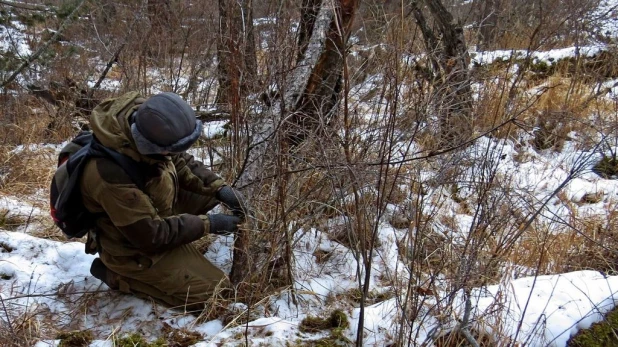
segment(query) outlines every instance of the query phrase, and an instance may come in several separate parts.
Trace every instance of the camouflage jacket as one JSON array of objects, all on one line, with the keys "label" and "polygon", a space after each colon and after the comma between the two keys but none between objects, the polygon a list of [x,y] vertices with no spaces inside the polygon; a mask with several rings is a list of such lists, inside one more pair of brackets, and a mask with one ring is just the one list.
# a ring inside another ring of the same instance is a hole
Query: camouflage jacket
[{"label": "camouflage jacket", "polygon": [[198,239],[209,232],[209,222],[205,214],[219,203],[215,197],[217,189],[223,185],[224,181],[187,153],[176,154],[157,158],[141,155],[137,150],[131,136],[129,121],[130,116],[144,100],[137,92],[132,92],[114,99],[108,99],[96,107],[91,116],[90,123],[95,136],[105,146],[128,156],[145,165],[145,187],[141,191],[131,180],[122,168],[110,159],[102,158],[93,158],[86,166],[80,184],[84,204],[89,211],[101,214],[96,223],[97,228],[96,232],[98,247],[113,257],[124,257],[147,256],[154,262],[166,251]]}]

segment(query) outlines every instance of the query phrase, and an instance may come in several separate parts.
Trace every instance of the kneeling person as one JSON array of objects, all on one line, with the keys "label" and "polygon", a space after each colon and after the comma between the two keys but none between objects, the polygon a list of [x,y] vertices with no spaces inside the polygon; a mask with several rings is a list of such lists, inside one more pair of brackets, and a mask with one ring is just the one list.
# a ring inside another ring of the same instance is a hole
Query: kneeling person
[{"label": "kneeling person", "polygon": [[[94,109],[90,121],[95,138],[104,146],[130,157],[144,167],[145,185],[140,189],[117,163],[107,158],[92,158],[87,164],[80,182],[80,187],[86,208],[98,216],[95,230],[88,235],[88,244],[101,256],[92,263],[91,273],[112,288],[140,296],[150,297],[169,306],[190,309],[202,309],[205,303],[217,290],[230,288],[230,284],[225,274],[206,259],[191,243],[209,233],[234,233],[241,222],[245,207],[243,198],[237,191],[226,185],[222,179],[185,152],[200,137],[202,125],[189,105],[175,93],[160,93],[146,99],[133,92],[114,99],[106,100]],[[219,214],[205,214],[221,202],[232,210],[235,215]]]}]

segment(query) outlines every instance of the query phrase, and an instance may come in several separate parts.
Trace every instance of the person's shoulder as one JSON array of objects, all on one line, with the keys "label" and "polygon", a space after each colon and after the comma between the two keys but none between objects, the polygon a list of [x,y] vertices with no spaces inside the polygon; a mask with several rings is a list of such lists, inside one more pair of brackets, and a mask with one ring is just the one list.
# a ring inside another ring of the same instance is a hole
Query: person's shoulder
[{"label": "person's shoulder", "polygon": [[102,158],[92,158],[85,168],[84,173],[85,179],[93,181],[90,182],[98,182],[103,181],[110,184],[129,184],[133,183],[126,171],[117,163],[109,158],[100,157]]}]

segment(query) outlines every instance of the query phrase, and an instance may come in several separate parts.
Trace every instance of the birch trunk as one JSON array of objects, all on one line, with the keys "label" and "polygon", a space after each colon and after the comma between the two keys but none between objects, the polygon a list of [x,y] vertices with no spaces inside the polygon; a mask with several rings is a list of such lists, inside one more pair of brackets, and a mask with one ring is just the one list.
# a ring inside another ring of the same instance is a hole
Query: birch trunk
[{"label": "birch trunk", "polygon": [[[252,197],[259,187],[266,186],[272,179],[273,175],[281,174],[279,169],[288,165],[288,156],[281,156],[282,151],[288,152],[289,147],[298,145],[309,135],[319,133],[319,129],[327,124],[326,118],[335,117],[339,97],[346,45],[353,16],[358,6],[358,0],[303,0],[296,66],[286,78],[281,89],[283,93],[277,101],[271,105],[267,111],[259,117],[259,124],[251,124],[251,139],[237,184],[248,198]],[[240,236],[236,241],[232,267],[233,281],[243,281],[252,270],[246,259],[248,240]],[[289,271],[293,262],[290,243],[292,238],[288,235],[284,239],[286,252],[283,256]],[[280,225],[278,231],[287,233],[287,225]],[[292,285],[291,271],[288,272],[287,281]],[[279,196],[286,196],[280,192]]]}]

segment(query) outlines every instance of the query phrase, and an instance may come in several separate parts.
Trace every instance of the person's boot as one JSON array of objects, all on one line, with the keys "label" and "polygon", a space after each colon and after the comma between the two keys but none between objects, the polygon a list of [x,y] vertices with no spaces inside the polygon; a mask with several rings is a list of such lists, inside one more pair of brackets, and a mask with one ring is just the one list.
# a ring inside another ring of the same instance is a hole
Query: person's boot
[{"label": "person's boot", "polygon": [[101,260],[100,258],[95,258],[91,264],[90,273],[96,278],[102,281],[112,289],[117,290],[119,289],[119,285],[117,276],[115,276],[116,274],[109,270]]}]

